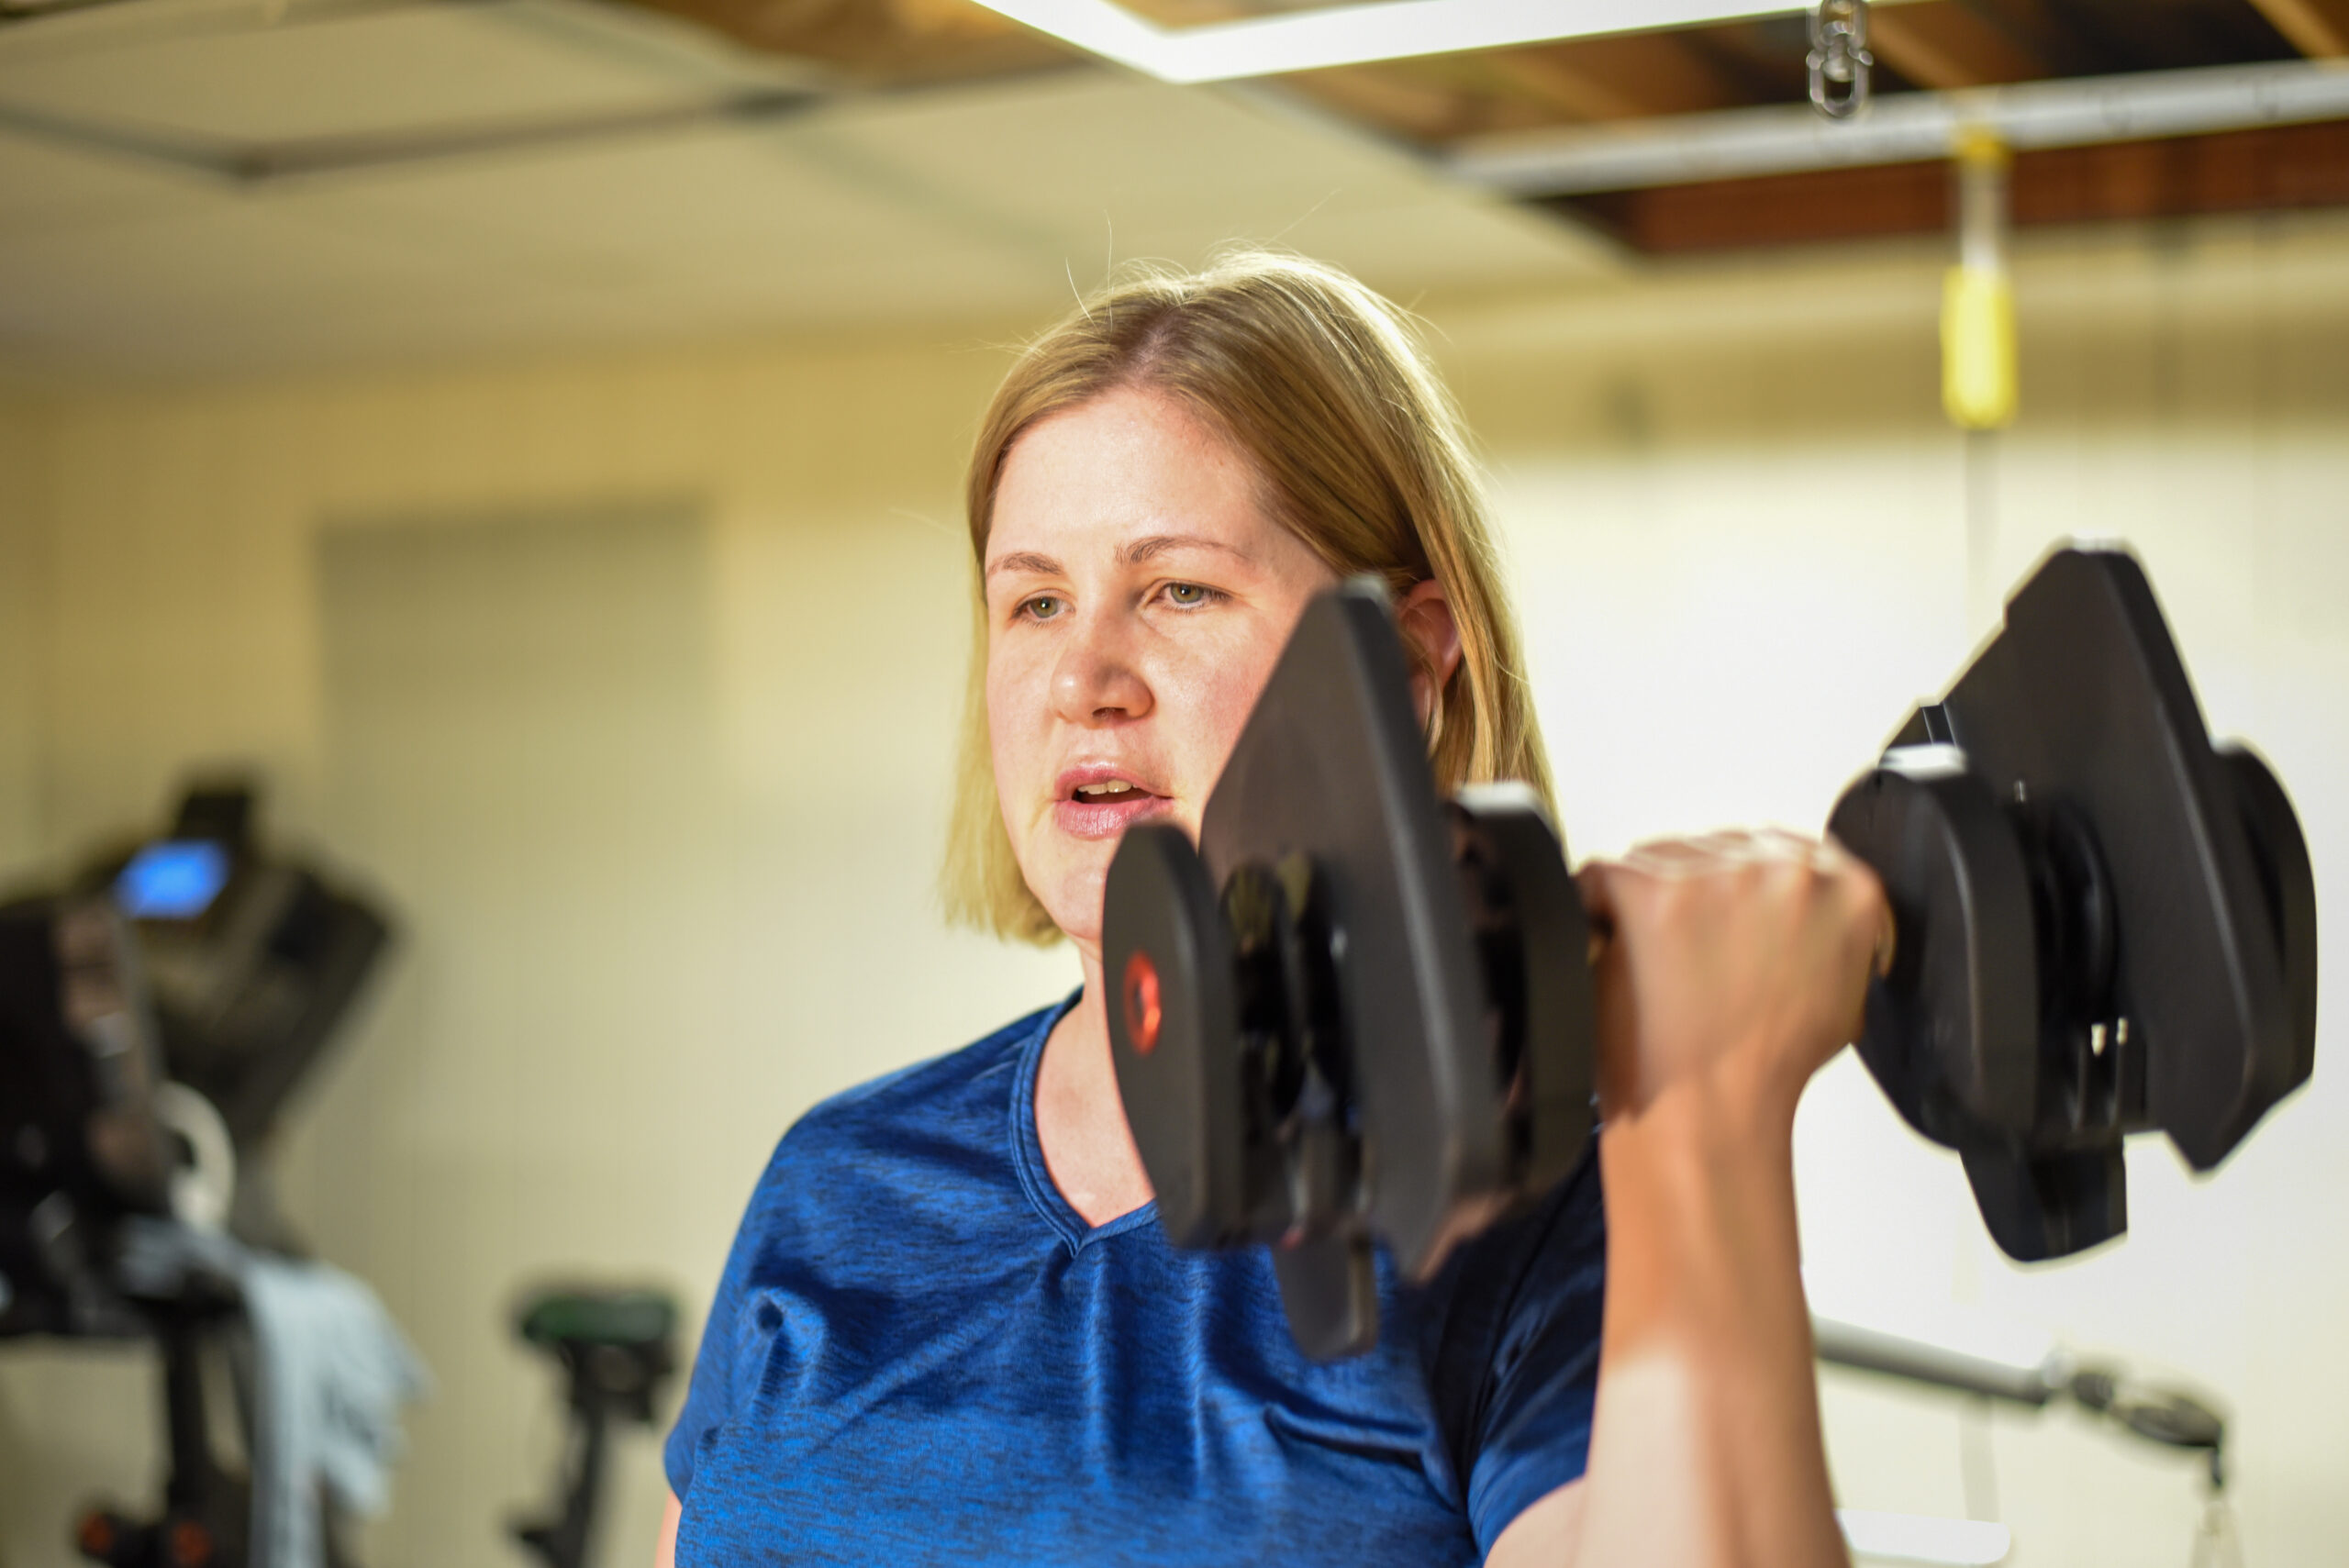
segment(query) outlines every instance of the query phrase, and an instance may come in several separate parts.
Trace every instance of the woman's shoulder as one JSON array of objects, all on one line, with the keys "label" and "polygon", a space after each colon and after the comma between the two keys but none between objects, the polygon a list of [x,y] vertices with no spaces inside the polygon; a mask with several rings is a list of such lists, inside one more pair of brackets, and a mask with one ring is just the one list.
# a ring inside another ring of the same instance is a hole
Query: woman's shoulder
[{"label": "woman's shoulder", "polygon": [[939,1128],[974,1113],[999,1118],[1024,1057],[1067,1006],[1065,1000],[1040,1008],[965,1046],[890,1072],[831,1095],[807,1110],[786,1133],[777,1151],[778,1162],[794,1153],[817,1151],[812,1146],[834,1147]]},{"label": "woman's shoulder", "polygon": [[953,1051],[913,1063],[834,1095],[807,1110],[780,1140],[751,1194],[737,1242],[752,1261],[809,1249],[813,1238],[863,1226],[871,1215],[889,1214],[902,1223],[918,1205],[954,1207],[1000,1188],[1018,1191],[1011,1142],[1015,1097],[1027,1055],[1065,1006],[1064,1003],[1038,1010]]}]

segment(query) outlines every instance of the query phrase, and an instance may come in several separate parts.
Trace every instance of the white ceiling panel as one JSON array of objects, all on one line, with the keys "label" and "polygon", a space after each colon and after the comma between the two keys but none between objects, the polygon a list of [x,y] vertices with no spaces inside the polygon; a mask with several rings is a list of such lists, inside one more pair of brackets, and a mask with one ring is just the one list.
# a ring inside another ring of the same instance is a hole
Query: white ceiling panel
[{"label": "white ceiling panel", "polygon": [[1197,91],[1087,72],[1053,77],[1032,86],[852,103],[829,117],[836,133],[879,155],[922,168],[935,179],[986,194],[998,202],[1053,211],[1076,192],[1099,200],[1126,192],[1163,199],[1186,195],[1241,199],[1267,192],[1294,196],[1299,178],[1330,180],[1359,187],[1431,189],[1431,178],[1405,156],[1309,115],[1259,106],[1240,90]]},{"label": "white ceiling panel", "polygon": [[49,139],[0,130],[0,248],[15,234],[36,228],[70,228],[136,218],[150,218],[207,206],[220,200],[217,184],[206,176],[90,150]]},{"label": "white ceiling panel", "polygon": [[[785,78],[727,46],[587,5],[522,3],[396,9],[260,31],[184,27],[140,32],[117,19],[55,48],[34,23],[0,35],[0,358],[33,373],[194,376],[570,348],[728,332],[965,325],[1041,315],[1138,255],[1195,262],[1230,240],[1277,241],[1329,258],[1395,294],[1555,280],[1609,265],[1599,249],[1564,228],[1445,184],[1400,153],[1264,100],[1076,71],[981,86],[838,99],[786,120],[723,122],[241,185],[8,130],[10,108],[92,123],[163,124],[237,141],[441,128],[502,117],[599,114]],[[217,18],[213,0],[163,0],[154,17]]]},{"label": "white ceiling panel", "polygon": [[733,245],[777,239],[818,248],[859,247],[936,241],[942,238],[935,215],[886,191],[780,150],[765,138],[739,132],[672,136],[528,158],[479,159],[422,170],[287,184],[274,197],[318,217],[427,243],[464,243],[466,236],[538,252],[619,259],[656,265],[670,256],[686,260]]},{"label": "white ceiling panel", "polygon": [[345,236],[277,203],[250,199],[210,206],[202,212],[12,238],[0,250],[0,330],[12,339],[55,339],[70,328],[117,352],[151,335],[173,336],[170,323],[184,319],[199,331],[206,317],[255,310],[294,317],[365,309],[386,294],[440,295],[462,280],[462,264]]},{"label": "white ceiling panel", "polygon": [[709,50],[710,68],[691,72],[678,50],[632,46],[635,34],[590,9],[513,4],[427,5],[352,15],[347,19],[268,27],[262,7],[249,7],[250,28],[143,39],[117,30],[103,45],[69,50],[39,48],[33,24],[0,36],[0,101],[22,108],[106,122],[161,128],[246,143],[373,133],[427,126],[610,112],[679,101],[743,75],[723,70],[727,51]]}]

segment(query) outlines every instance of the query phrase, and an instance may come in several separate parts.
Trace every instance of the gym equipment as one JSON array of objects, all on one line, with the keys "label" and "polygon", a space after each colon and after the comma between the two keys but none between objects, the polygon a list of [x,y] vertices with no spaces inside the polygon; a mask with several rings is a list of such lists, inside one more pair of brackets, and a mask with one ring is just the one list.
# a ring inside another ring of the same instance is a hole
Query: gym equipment
[{"label": "gym equipment", "polygon": [[[253,835],[254,791],[241,784],[189,791],[168,834],[98,862],[64,892],[0,906],[0,1335],[144,1333],[138,1313],[126,1313],[107,1268],[110,1227],[125,1214],[169,1215],[197,1195],[176,1181],[205,1123],[226,1133],[233,1162],[250,1176],[264,1167],[265,1140],[284,1101],[324,1049],[390,938],[384,917],[308,870],[264,854]],[[273,1251],[294,1251],[261,1181],[248,1179],[233,1193],[203,1194],[207,1208],[236,1199],[228,1228],[244,1242]],[[216,1108],[185,1131],[174,1106]]]},{"label": "gym equipment", "polygon": [[2226,1481],[2225,1418],[2208,1397],[2181,1387],[2150,1382],[2105,1357],[2081,1358],[2049,1339],[2032,1361],[1986,1355],[1980,1349],[1960,1349],[1813,1313],[1810,1324],[1820,1362],[1992,1401],[2035,1408],[2065,1400],[2142,1440],[2203,1455],[2211,1486],[2222,1489]]},{"label": "gym equipment", "polygon": [[173,1080],[189,1085],[215,1105],[239,1151],[262,1144],[295,1085],[316,1062],[390,939],[389,926],[376,911],[303,866],[262,854],[253,834],[254,790],[239,784],[195,789],[184,795],[170,835],[99,871],[136,928],[150,984],[161,1046]]},{"label": "gym equipment", "polygon": [[2232,1476],[2226,1448],[2227,1419],[2221,1406],[2202,1392],[2143,1376],[2110,1355],[2076,1352],[2051,1335],[1963,1311],[1943,1315],[1938,1330],[1920,1338],[1877,1325],[1841,1319],[1813,1306],[1811,1329],[1818,1361],[1916,1386],[1955,1393],[1970,1400],[2036,1410],[2061,1404],[2081,1412],[2105,1431],[2199,1458],[2208,1488],[2190,1561],[2240,1561],[2232,1551],[2213,1558],[2205,1550],[2232,1540],[2235,1532],[2228,1490]]},{"label": "gym equipment", "polygon": [[2126,1230],[2122,1137],[2162,1129],[2197,1171],[2210,1171],[2312,1070],[2316,999],[2316,909],[2311,869],[2297,817],[2279,782],[2249,749],[2213,746],[2143,569],[2120,551],[2063,550],[2009,600],[2003,628],[1943,699],[1912,714],[1881,762],[1838,801],[1829,829],[1883,878],[1899,933],[1894,973],[1870,990],[1860,1054],[1901,1115],[1923,1135],[1959,1151],[1992,1237],[2019,1262],[2065,1256]]},{"label": "gym equipment", "polygon": [[539,1292],[528,1300],[518,1316],[517,1335],[553,1357],[565,1371],[570,1431],[558,1496],[551,1515],[511,1526],[514,1536],[551,1568],[584,1568],[589,1562],[610,1421],[614,1417],[652,1426],[663,1387],[675,1368],[675,1302],[665,1295],[648,1291],[569,1288]]},{"label": "gym equipment", "polygon": [[95,1260],[106,1242],[95,1231],[115,1214],[166,1212],[172,1153],[153,1103],[164,1072],[138,950],[127,923],[104,896],[71,896],[17,901],[0,907],[0,1334],[40,1332],[97,1336],[143,1331],[107,1285]]},{"label": "gym equipment", "polygon": [[[1407,1273],[1423,1273],[1453,1240],[1548,1187],[1580,1160],[1592,1125],[1591,934],[1556,835],[1530,794],[1499,786],[1438,802],[1408,695],[1408,667],[1380,585],[1347,584],[1308,607],[1208,804],[1197,849],[1177,827],[1143,824],[1127,833],[1107,877],[1103,950],[1119,1086],[1171,1241],[1187,1247],[1272,1244],[1291,1330],[1308,1355],[1333,1359],[1375,1342],[1373,1242],[1383,1239]],[[1861,1055],[1906,1120],[1960,1153],[1992,1236],[2017,1259],[2061,1257],[2125,1229],[2121,1143],[2129,1132],[2164,1129],[2199,1170],[2216,1165],[2312,1067],[2315,995],[2314,887],[2297,819],[2280,785],[2250,751],[2212,747],[2143,572],[2125,551],[2065,550],[2053,554],[2010,600],[2005,627],[1941,702],[1921,706],[1837,806],[1830,829],[1884,879],[1897,927],[1893,966],[1870,989]]]},{"label": "gym equipment", "polygon": [[[222,1224],[241,1243],[275,1253],[296,1251],[261,1181],[266,1137],[293,1086],[321,1052],[389,939],[382,916],[309,871],[262,853],[253,832],[254,792],[231,784],[187,793],[168,834],[98,862],[65,890],[0,906],[0,1339],[34,1334],[157,1340],[161,1350],[170,1457],[161,1517],[147,1520],[96,1507],[83,1515],[75,1540],[84,1557],[117,1565],[228,1568],[246,1562],[251,1483],[214,1454],[205,1366],[222,1357],[241,1396],[250,1393],[252,1361],[237,1281],[213,1269],[186,1268],[161,1288],[125,1272],[127,1220],[171,1216],[199,1229]],[[250,1446],[251,1400],[238,1398]],[[342,1560],[328,1531],[328,1562]]]},{"label": "gym equipment", "polygon": [[[220,1460],[215,1450],[206,1364],[215,1354],[226,1360],[239,1396],[251,1386],[250,1345],[244,1333],[241,1298],[233,1278],[207,1272],[195,1272],[169,1298],[126,1298],[122,1305],[138,1312],[161,1350],[169,1462],[161,1513],[137,1516],[103,1504],[85,1507],[74,1528],[74,1546],[83,1558],[117,1568],[237,1568],[249,1562],[253,1490],[250,1475]],[[248,1453],[254,1440],[250,1400],[235,1399],[237,1424]],[[337,1534],[329,1528],[324,1537],[327,1568],[349,1568]]]},{"label": "gym equipment", "polygon": [[1119,1090],[1171,1240],[1190,1248],[1271,1243],[1291,1330],[1308,1353],[1328,1357],[1367,1347],[1376,1335],[1372,1238],[1382,1236],[1414,1273],[1517,1194],[1542,1191],[1575,1168],[1589,1136],[1593,1062],[1586,919],[1558,841],[1537,801],[1520,788],[1466,791],[1446,809],[1435,797],[1383,587],[1352,584],[1309,606],[1244,728],[1206,810],[1197,851],[1179,827],[1142,824],[1128,831],[1108,873],[1103,954],[1119,997],[1109,1010]]}]

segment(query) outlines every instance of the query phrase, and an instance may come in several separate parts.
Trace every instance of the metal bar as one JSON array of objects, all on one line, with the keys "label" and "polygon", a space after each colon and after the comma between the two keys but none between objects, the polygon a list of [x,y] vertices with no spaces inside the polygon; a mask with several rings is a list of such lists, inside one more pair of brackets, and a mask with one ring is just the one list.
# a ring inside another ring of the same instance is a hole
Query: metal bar
[{"label": "metal bar", "polygon": [[322,176],[483,155],[551,150],[572,145],[718,126],[767,122],[804,113],[826,101],[825,95],[796,89],[777,89],[578,117],[455,125],[263,143],[242,143],[160,133],[94,121],[72,120],[0,103],[0,134],[16,133],[92,152],[111,154],[250,187],[295,178]]},{"label": "metal bar", "polygon": [[234,150],[206,139],[138,128],[95,124],[0,103],[0,135],[13,134],[68,147],[81,152],[103,154],[224,180],[235,180],[238,171]]},{"label": "metal bar", "polygon": [[1823,120],[1807,105],[1738,109],[1560,131],[1476,139],[1452,153],[1441,165],[1454,178],[1518,196],[1553,196],[1831,169],[1940,160],[1950,156],[1959,133],[1986,129],[2019,150],[2185,136],[2349,117],[2349,67],[2309,61],[2280,62],[2030,83],[1978,91],[1906,94],[1877,98],[1865,118],[1838,124]]},{"label": "metal bar", "polygon": [[572,144],[686,130],[704,126],[769,121],[807,112],[824,101],[823,95],[797,88],[740,93],[712,99],[575,117],[420,128],[410,130],[322,137],[248,147],[238,154],[238,178],[252,183],[488,154],[551,150]]},{"label": "metal bar", "polygon": [[1812,1329],[1817,1359],[1829,1363],[1888,1375],[1928,1385],[2033,1407],[2043,1407],[2066,1387],[2067,1369],[2058,1352],[2035,1364],[1998,1360],[1814,1315]]}]

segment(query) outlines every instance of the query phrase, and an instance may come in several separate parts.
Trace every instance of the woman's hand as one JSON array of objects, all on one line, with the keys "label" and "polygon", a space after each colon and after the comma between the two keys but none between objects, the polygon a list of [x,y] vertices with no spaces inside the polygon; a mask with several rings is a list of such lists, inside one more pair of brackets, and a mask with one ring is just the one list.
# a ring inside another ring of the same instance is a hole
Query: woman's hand
[{"label": "woman's hand", "polygon": [[1867,979],[1888,958],[1891,917],[1875,873],[1835,844],[1764,829],[1642,845],[1617,862],[1593,862],[1579,873],[1584,898],[1605,939],[1597,963],[1600,1102],[1607,1120],[1636,1118],[1667,1095],[1701,1090],[1720,1109],[1752,1109],[1757,1131],[1790,1123],[1795,1103],[1812,1073],[1859,1031]]}]

